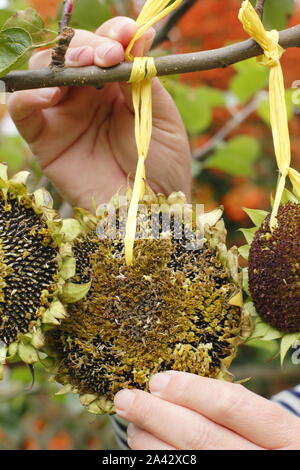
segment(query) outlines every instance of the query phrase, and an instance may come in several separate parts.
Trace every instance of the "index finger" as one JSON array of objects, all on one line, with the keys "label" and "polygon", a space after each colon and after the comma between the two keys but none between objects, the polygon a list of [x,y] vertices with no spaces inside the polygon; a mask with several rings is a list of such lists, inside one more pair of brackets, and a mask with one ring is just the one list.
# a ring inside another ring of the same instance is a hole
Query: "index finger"
[{"label": "index finger", "polygon": [[248,390],[241,385],[182,372],[171,371],[154,375],[150,382],[150,391],[155,395],[172,403],[186,407],[197,412],[218,424],[230,429],[250,441],[260,446],[271,449],[276,449],[291,445],[295,438],[295,428],[300,433],[299,419],[289,413],[278,405]]}]

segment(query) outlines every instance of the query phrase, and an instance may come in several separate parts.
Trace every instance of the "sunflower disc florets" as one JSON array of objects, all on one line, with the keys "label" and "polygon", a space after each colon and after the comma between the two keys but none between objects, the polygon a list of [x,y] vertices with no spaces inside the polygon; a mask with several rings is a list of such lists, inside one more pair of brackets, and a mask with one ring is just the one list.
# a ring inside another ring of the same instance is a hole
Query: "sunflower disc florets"
[{"label": "sunflower disc florets", "polygon": [[71,245],[67,240],[68,236],[64,232],[64,225],[52,207],[51,195],[42,189],[30,194],[25,184],[28,176],[28,172],[20,172],[11,179],[7,179],[7,165],[0,164],[0,313],[1,375],[5,360],[22,360],[27,363],[31,364],[39,360],[39,350],[44,346],[44,335],[42,330],[45,325],[57,324],[66,315],[65,308],[58,298],[63,293],[66,280],[74,275],[75,269],[75,260],[72,255]]},{"label": "sunflower disc florets", "polygon": [[[78,260],[74,282],[91,280],[91,289],[84,299],[69,306],[67,318],[62,321],[61,325],[47,334],[48,345],[53,351],[56,358],[55,379],[65,386],[62,391],[72,391],[80,394],[82,403],[95,413],[114,413],[113,398],[120,389],[134,387],[147,390],[149,379],[154,373],[169,369],[185,371],[211,377],[224,376],[234,356],[247,322],[242,309],[240,276],[237,265],[237,255],[235,250],[227,251],[224,242],[226,235],[220,209],[203,217],[204,240],[191,250],[191,230],[186,225],[183,237],[178,239],[174,215],[170,211],[170,201],[174,200],[174,194],[168,198],[156,198],[154,202],[164,202],[170,217],[170,230],[162,230],[163,211],[151,209],[151,215],[160,233],[159,239],[139,238],[134,241],[134,266],[125,265],[124,241],[119,237],[99,239],[94,231],[78,239],[73,252]],[[145,227],[149,218],[150,205],[147,201],[148,209],[138,215],[138,224]],[[118,229],[126,224],[118,211],[116,221]]]},{"label": "sunflower disc florets", "polygon": [[249,260],[249,287],[255,308],[264,321],[280,331],[288,333],[300,332],[300,204],[290,202],[279,207],[277,218],[277,226],[272,232],[270,228],[270,217],[268,216],[256,233],[250,249]]}]

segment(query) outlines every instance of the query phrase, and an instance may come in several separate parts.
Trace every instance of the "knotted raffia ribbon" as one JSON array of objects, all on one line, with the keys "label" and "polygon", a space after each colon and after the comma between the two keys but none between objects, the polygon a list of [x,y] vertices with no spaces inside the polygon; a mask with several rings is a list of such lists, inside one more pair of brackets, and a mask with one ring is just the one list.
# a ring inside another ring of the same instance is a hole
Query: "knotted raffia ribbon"
[{"label": "knotted raffia ribbon", "polygon": [[138,30],[132,39],[126,51],[125,56],[127,61],[134,61],[131,76],[129,82],[132,83],[132,95],[135,114],[135,136],[138,153],[138,161],[134,184],[128,214],[125,236],[125,257],[127,265],[133,265],[133,249],[137,223],[137,214],[139,201],[143,197],[145,189],[145,162],[149,149],[152,131],[152,90],[151,85],[152,79],[157,73],[153,58],[149,57],[140,57],[134,58],[131,53],[133,47],[136,41],[154,24],[178,6],[184,0],[175,0],[170,5],[170,0],[147,0],[141,12],[136,21],[138,26]]},{"label": "knotted raffia ribbon", "polygon": [[270,115],[271,125],[275,152],[277,163],[280,173],[280,177],[276,192],[270,223],[271,230],[276,226],[277,222],[276,218],[285,186],[287,175],[290,179],[295,193],[300,197],[300,174],[294,169],[290,168],[291,160],[291,150],[289,134],[283,75],[280,60],[284,50],[279,44],[279,34],[277,30],[266,31],[258,15],[249,0],[245,0],[242,4],[239,14],[239,18],[246,32],[260,45],[265,53],[257,59],[260,64],[270,68],[269,85]]}]

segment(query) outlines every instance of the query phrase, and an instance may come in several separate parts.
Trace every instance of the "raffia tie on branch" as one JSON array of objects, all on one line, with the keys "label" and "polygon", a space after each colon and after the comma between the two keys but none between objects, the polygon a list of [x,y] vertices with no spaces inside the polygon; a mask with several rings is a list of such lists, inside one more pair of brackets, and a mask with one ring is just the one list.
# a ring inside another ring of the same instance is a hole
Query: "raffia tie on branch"
[{"label": "raffia tie on branch", "polygon": [[133,250],[136,231],[138,206],[141,198],[143,197],[145,189],[145,162],[149,149],[152,131],[152,79],[158,74],[154,63],[154,59],[150,57],[140,57],[134,58],[131,53],[133,47],[135,43],[150,27],[177,7],[184,0],[175,0],[171,5],[169,0],[147,0],[137,20],[138,28],[137,32],[131,41],[126,51],[125,57],[127,61],[134,61],[131,76],[129,82],[132,83],[132,95],[135,114],[135,136],[138,153],[138,162],[128,214],[125,237],[125,259],[128,266],[133,265]]},{"label": "raffia tie on branch", "polygon": [[280,177],[276,192],[270,223],[270,228],[273,229],[277,226],[277,215],[285,186],[287,176],[289,176],[296,194],[300,194],[300,174],[295,170],[290,168],[291,160],[291,148],[289,134],[283,75],[280,60],[284,50],[278,43],[279,39],[279,34],[277,30],[266,31],[258,15],[249,0],[245,0],[242,5],[239,14],[239,18],[246,32],[260,45],[264,52],[264,55],[257,58],[258,62],[262,65],[270,68],[269,85],[270,117],[276,159],[280,174]]}]

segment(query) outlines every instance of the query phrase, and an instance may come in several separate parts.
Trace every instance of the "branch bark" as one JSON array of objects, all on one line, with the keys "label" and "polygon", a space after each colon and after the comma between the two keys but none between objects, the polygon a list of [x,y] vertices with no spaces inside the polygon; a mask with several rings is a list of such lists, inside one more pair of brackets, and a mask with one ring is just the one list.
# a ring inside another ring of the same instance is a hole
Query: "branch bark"
[{"label": "branch bark", "polygon": [[52,52],[52,61],[50,67],[54,71],[60,68],[64,68],[65,64],[65,56],[71,41],[75,34],[75,31],[71,28],[69,26],[71,19],[73,8],[73,0],[64,0],[61,20],[59,24],[59,31],[60,35],[57,43]]},{"label": "branch bark", "polygon": [[160,30],[157,31],[156,36],[153,43],[152,48],[153,49],[160,45],[164,41],[169,39],[168,36],[169,33],[172,29],[178,22],[185,13],[195,4],[197,0],[185,0],[181,5],[170,14],[167,20]]},{"label": "branch bark", "polygon": [[264,5],[266,0],[257,0],[256,5],[256,7],[255,8],[257,13],[261,20],[263,17],[264,9]]},{"label": "branch bark", "polygon": [[[19,90],[32,89],[47,87],[66,86],[94,86],[100,89],[105,83],[112,82],[121,82],[128,81],[131,73],[132,63],[123,63],[115,67],[109,68],[101,68],[94,66],[78,68],[66,68],[62,70],[55,71],[48,68],[26,71],[14,71],[5,76],[0,79],[6,86],[6,91],[11,92]],[[248,40],[218,49],[194,53],[172,55],[156,58],[155,63],[159,77],[160,76],[207,70],[226,67],[234,63],[262,54],[262,50],[258,44],[250,38]],[[300,47],[300,25],[285,30],[280,33],[280,43],[283,48],[296,47]]]}]

